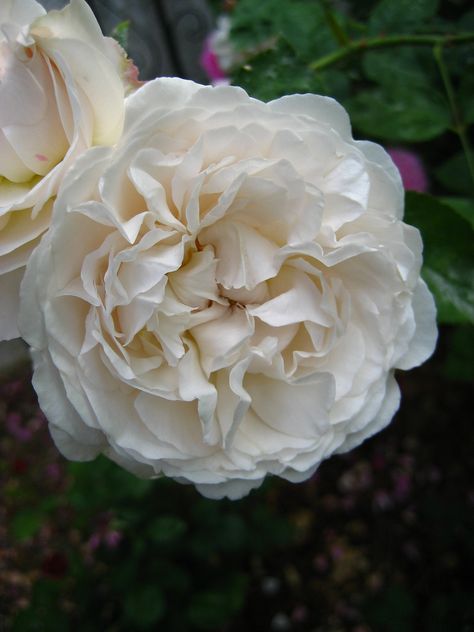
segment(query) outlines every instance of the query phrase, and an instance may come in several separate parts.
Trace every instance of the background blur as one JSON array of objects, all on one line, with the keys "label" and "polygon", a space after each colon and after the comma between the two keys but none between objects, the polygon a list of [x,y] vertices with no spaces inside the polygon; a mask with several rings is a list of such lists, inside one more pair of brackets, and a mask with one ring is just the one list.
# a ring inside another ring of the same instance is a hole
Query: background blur
[{"label": "background blur", "polygon": [[[310,481],[296,486],[273,478],[246,499],[232,502],[204,500],[193,488],[168,481],[140,481],[103,458],[91,464],[66,463],[53,446],[32,389],[28,367],[19,363],[8,365],[0,353],[0,393],[0,631],[83,632],[187,631],[430,632],[474,632],[474,478],[473,387],[474,312],[473,183],[469,157],[474,119],[474,44],[443,47],[441,62],[430,47],[411,45],[365,50],[326,65],[328,57],[355,39],[394,35],[474,32],[474,13],[468,1],[404,0],[397,1],[243,0],[205,2],[182,0],[96,0],[90,2],[105,32],[118,34],[146,80],[157,75],[178,75],[204,82],[229,79],[265,101],[290,92],[315,92],[334,95],[350,112],[356,138],[372,138],[389,149],[403,176],[407,194],[407,219],[421,227],[425,242],[425,276],[437,298],[441,327],[437,352],[422,368],[398,374],[403,403],[391,426],[354,451],[325,462]],[[232,27],[231,35],[218,17],[224,15]],[[65,3],[49,0],[42,4],[51,9]],[[207,36],[218,23],[220,36]]]}]

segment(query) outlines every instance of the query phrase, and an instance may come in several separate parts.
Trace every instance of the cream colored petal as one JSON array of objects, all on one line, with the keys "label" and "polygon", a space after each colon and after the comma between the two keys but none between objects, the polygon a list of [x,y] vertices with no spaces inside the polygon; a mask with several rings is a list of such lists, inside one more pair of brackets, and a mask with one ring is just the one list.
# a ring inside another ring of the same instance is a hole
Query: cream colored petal
[{"label": "cream colored petal", "polygon": [[420,280],[415,290],[413,297],[413,308],[416,327],[414,334],[407,352],[396,364],[396,368],[407,370],[419,365],[431,356],[435,348],[438,334],[436,324],[436,308],[433,297],[424,282]]},{"label": "cream colored petal", "polygon": [[274,277],[278,269],[275,263],[276,246],[254,229],[242,223],[230,221],[221,221],[202,231],[199,236],[200,243],[204,245],[212,245],[215,249],[218,261],[216,277],[217,282],[226,288],[245,288],[251,290],[264,280]]},{"label": "cream colored petal", "polygon": [[[18,195],[22,194],[24,190],[22,187],[11,187],[12,182],[14,185],[23,184],[27,192],[31,186],[29,183],[35,175],[24,163],[15,151],[5,135],[2,129],[0,129],[0,176],[2,179],[0,186],[4,190],[0,192],[8,195],[3,197],[3,201],[8,203],[9,199],[16,201]],[[3,181],[4,177],[8,182]]]},{"label": "cream colored petal", "polygon": [[198,413],[202,426],[203,440],[206,444],[215,445],[220,441],[221,435],[217,421],[215,416],[218,396],[216,388],[206,377],[199,361],[199,355],[195,345],[188,341],[188,350],[184,356],[180,361],[178,366],[179,380],[179,390],[180,396],[183,401],[192,401],[197,400],[198,404]]},{"label": "cream colored petal", "polygon": [[330,326],[334,320],[321,307],[321,294],[317,286],[305,273],[289,269],[285,273],[281,272],[277,281],[281,288],[281,292],[262,305],[248,308],[250,314],[268,324],[277,327],[307,321],[314,322],[326,326]]},{"label": "cream colored petal", "polygon": [[196,402],[175,402],[162,399],[157,407],[157,398],[141,392],[136,399],[135,408],[140,418],[153,435],[166,446],[169,445],[176,448],[182,458],[194,456],[203,456],[212,454],[216,449],[202,442],[202,431]]},{"label": "cream colored petal", "polygon": [[0,7],[0,23],[11,23],[21,26],[30,24],[34,20],[45,14],[45,10],[39,3],[34,0],[2,0]]},{"label": "cream colored petal", "polygon": [[223,300],[219,297],[216,279],[216,273],[217,261],[214,256],[212,249],[206,249],[201,252],[195,252],[186,265],[182,266],[168,277],[170,285],[178,298],[184,303],[194,308],[206,308],[211,300],[219,302]]},{"label": "cream colored petal", "polygon": [[[47,64],[41,56],[36,54],[30,62],[32,72],[44,96],[45,106],[41,109],[41,102],[37,103],[37,109],[33,118],[26,115],[21,115],[20,124],[11,123],[7,126],[3,125],[3,131],[7,140],[15,150],[21,160],[32,173],[45,176],[65,155],[69,146],[57,107],[54,87]],[[34,104],[39,100],[35,97],[30,97],[26,91],[21,97],[22,102],[31,98],[35,99]],[[17,113],[21,107],[17,106]]]},{"label": "cream colored petal", "polygon": [[0,78],[0,101],[2,105],[0,109],[0,127],[4,128],[11,125],[36,124],[44,117],[48,106],[46,88],[42,84],[44,69],[39,55],[35,55],[32,60],[21,61],[6,42],[0,42]]},{"label": "cream colored petal", "polygon": [[268,103],[269,106],[273,111],[299,116],[307,117],[312,120],[313,125],[323,124],[337,131],[340,136],[346,140],[352,140],[350,120],[346,111],[338,102],[329,97],[312,94],[305,94],[301,95],[294,95],[284,96]]},{"label": "cream colored petal", "polygon": [[84,422],[81,415],[82,411],[77,411],[71,404],[67,396],[60,372],[52,363],[46,352],[33,351],[32,355],[34,368],[33,382],[40,404],[50,423],[50,429],[52,437],[58,448],[67,458],[78,461],[86,461],[95,458],[101,451],[105,445],[105,438],[102,432],[89,427]]},{"label": "cream colored petal", "polygon": [[40,215],[33,219],[31,216],[31,209],[27,209],[20,211],[11,211],[8,223],[0,231],[0,262],[2,257],[13,252],[17,249],[33,241],[46,230],[49,226],[53,202],[51,199],[44,207]]},{"label": "cream colored petal", "polygon": [[329,426],[329,412],[334,400],[334,381],[332,375],[322,373],[302,383],[287,384],[279,380],[273,380],[261,375],[249,375],[243,383],[251,398],[251,408],[265,424],[285,434],[305,438],[316,438],[325,432]]},{"label": "cream colored petal", "polygon": [[242,349],[253,334],[254,328],[253,319],[247,314],[246,310],[236,307],[229,308],[223,316],[194,327],[190,331],[199,348],[202,366],[207,374],[233,364],[239,356]]},{"label": "cream colored petal", "polygon": [[38,43],[51,60],[56,64],[65,77],[67,87],[70,93],[76,90],[75,85],[79,87],[86,97],[93,114],[93,125],[92,144],[97,145],[112,145],[118,140],[123,129],[124,111],[124,88],[118,71],[104,54],[84,42],[77,39],[42,38],[37,38]]}]

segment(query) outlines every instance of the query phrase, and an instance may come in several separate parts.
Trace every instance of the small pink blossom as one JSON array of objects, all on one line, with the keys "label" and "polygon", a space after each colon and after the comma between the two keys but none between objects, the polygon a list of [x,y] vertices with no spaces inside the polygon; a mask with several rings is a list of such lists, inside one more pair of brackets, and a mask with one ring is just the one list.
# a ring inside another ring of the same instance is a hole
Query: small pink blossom
[{"label": "small pink blossom", "polygon": [[104,538],[104,542],[107,548],[112,549],[116,549],[122,539],[122,534],[116,530],[112,530],[105,533]]},{"label": "small pink blossom", "polygon": [[241,61],[241,57],[234,48],[230,38],[231,23],[229,17],[225,15],[221,15],[217,20],[216,28],[209,35],[205,41],[200,60],[201,64],[213,85],[223,84],[229,84],[230,80],[228,74],[232,67]]},{"label": "small pink blossom", "polygon": [[62,469],[58,463],[49,463],[46,467],[45,472],[47,479],[53,482],[57,482],[61,479],[62,475]]},{"label": "small pink blossom", "polygon": [[419,157],[413,152],[400,148],[387,148],[389,154],[399,171],[402,179],[403,185],[406,190],[412,190],[425,193],[428,189],[428,179],[423,165]]},{"label": "small pink blossom", "polygon": [[227,76],[220,66],[218,57],[217,56],[212,49],[209,38],[208,38],[205,43],[200,60],[201,64],[209,78],[213,83],[225,80],[227,80]]},{"label": "small pink blossom", "polygon": [[13,437],[21,442],[25,442],[30,440],[32,436],[31,430],[22,424],[21,416],[17,413],[9,413],[6,418],[6,427],[8,431]]},{"label": "small pink blossom", "polygon": [[403,500],[410,494],[412,485],[411,484],[411,477],[406,473],[400,473],[395,477],[394,486],[394,495],[397,500]]},{"label": "small pink blossom", "polygon": [[100,533],[96,532],[92,534],[87,543],[87,546],[90,551],[92,551],[96,550],[99,546],[101,542],[101,537]]}]

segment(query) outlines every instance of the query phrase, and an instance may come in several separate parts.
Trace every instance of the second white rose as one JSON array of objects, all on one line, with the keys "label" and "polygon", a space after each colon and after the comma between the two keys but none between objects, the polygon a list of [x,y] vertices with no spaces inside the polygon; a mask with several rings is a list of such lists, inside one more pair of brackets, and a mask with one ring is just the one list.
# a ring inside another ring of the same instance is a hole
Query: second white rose
[{"label": "second white rose", "polygon": [[17,320],[19,286],[28,257],[49,225],[54,197],[65,173],[79,154],[92,145],[110,145],[117,141],[122,131],[124,110],[124,81],[130,63],[116,42],[103,36],[92,12],[84,0],[74,0],[62,10],[46,13],[42,6],[33,0],[2,0],[0,8],[0,314],[0,340],[18,337]]}]

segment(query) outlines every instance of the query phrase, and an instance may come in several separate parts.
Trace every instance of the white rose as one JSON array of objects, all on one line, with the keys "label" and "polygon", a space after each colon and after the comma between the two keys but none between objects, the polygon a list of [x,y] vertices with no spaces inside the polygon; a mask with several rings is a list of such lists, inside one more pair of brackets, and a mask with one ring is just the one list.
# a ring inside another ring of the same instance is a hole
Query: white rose
[{"label": "white rose", "polygon": [[393,376],[394,368],[408,369],[424,361],[433,351],[436,335],[434,302],[419,275],[422,246],[418,230],[402,223],[403,191],[399,175],[384,149],[372,143],[353,141],[346,111],[331,98],[312,95],[288,96],[264,105],[236,87],[205,87],[179,79],[157,79],[127,98],[125,134],[116,148],[92,148],[69,173],[56,204],[54,225],[32,257],[22,288],[21,330],[34,351],[34,384],[58,448],[70,459],[87,460],[102,452],[126,468],[142,476],[166,475],[195,485],[205,496],[238,498],[260,484],[268,472],[296,482],[310,477],[320,462],[333,453],[345,451],[388,424],[399,404],[399,391]]},{"label": "white rose", "polygon": [[74,0],[61,11],[46,13],[42,6],[33,0],[2,0],[0,8],[0,297],[0,340],[18,337],[17,320],[19,286],[28,257],[49,224],[53,198],[66,170],[80,153],[92,145],[115,143],[123,128],[124,90],[122,79],[129,69],[124,53],[114,41],[103,36],[92,12],[84,0]]}]

